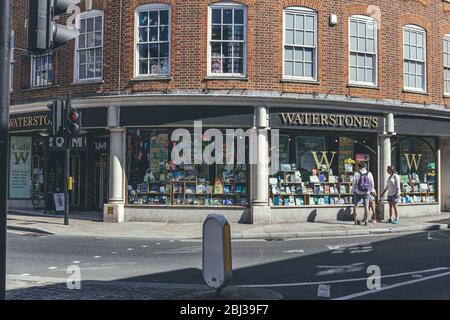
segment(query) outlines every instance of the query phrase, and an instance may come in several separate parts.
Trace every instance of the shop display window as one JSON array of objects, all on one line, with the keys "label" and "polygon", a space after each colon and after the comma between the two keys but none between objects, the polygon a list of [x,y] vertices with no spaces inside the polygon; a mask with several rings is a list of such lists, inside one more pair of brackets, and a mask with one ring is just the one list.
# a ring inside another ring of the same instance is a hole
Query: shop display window
[{"label": "shop display window", "polygon": [[280,164],[279,171],[269,178],[269,193],[270,205],[276,207],[308,206],[321,205],[351,205],[353,201],[353,195],[351,191],[356,162],[365,162],[372,173],[376,178],[376,142],[375,137],[356,134],[355,135],[307,134],[288,132],[281,132],[279,138],[279,148]]},{"label": "shop display window", "polygon": [[[127,136],[128,161],[127,176],[127,195],[129,205],[189,206],[248,206],[248,166],[244,164],[200,164],[192,159],[191,163],[175,164],[171,158],[172,150],[177,143],[171,140],[172,129],[130,129]],[[224,154],[226,151],[227,145],[224,143]],[[193,149],[190,154],[194,155]],[[203,148],[209,143],[208,141]]]},{"label": "shop display window", "polygon": [[401,182],[402,204],[421,203],[433,203],[437,202],[437,183],[438,179],[437,156],[437,140],[434,138],[412,137],[403,137],[399,136],[393,142],[392,163],[396,166]]}]

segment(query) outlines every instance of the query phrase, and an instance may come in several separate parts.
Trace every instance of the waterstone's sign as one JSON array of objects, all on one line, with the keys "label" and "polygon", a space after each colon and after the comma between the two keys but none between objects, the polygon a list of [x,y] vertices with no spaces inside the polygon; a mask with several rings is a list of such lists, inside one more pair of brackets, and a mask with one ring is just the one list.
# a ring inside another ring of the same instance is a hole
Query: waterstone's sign
[{"label": "waterstone's sign", "polygon": [[10,142],[10,159],[9,182],[9,199],[29,199],[31,196],[31,165],[32,157],[31,153],[32,149],[32,137],[12,136]]},{"label": "waterstone's sign", "polygon": [[36,129],[46,129],[53,124],[52,123],[51,115],[48,113],[41,112],[43,113],[36,113],[24,116],[25,115],[11,115],[9,121],[9,127],[11,131],[33,130]]},{"label": "waterstone's sign", "polygon": [[281,126],[281,127],[290,126],[312,128],[335,129],[340,129],[373,130],[382,130],[382,117],[367,115],[368,116],[348,114],[313,113],[301,112],[284,112],[282,113],[278,113],[278,117],[272,117],[272,121],[271,125],[274,127]]}]

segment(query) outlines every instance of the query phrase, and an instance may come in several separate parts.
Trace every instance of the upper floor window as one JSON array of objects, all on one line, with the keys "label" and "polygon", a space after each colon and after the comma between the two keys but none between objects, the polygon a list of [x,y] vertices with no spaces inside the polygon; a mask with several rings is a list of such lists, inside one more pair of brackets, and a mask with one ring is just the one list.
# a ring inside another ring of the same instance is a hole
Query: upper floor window
[{"label": "upper floor window", "polygon": [[136,48],[135,57],[136,55],[135,72],[136,76],[156,76],[161,75],[165,76],[169,75],[170,65],[170,6],[163,4],[149,4],[138,7],[136,13],[136,23],[137,27],[136,34]]},{"label": "upper floor window", "polygon": [[444,39],[444,94],[446,95],[450,95],[450,35],[446,35]]},{"label": "upper floor window", "polygon": [[208,53],[209,57],[208,72],[211,75],[234,76],[245,76],[246,72],[246,66],[247,18],[246,6],[235,3],[227,3],[223,2],[214,4],[209,7],[209,48]]},{"label": "upper floor window", "polygon": [[404,50],[404,89],[409,90],[419,91],[426,92],[426,34],[425,30],[417,26],[412,25],[408,25],[404,27],[403,36]]},{"label": "upper floor window", "polygon": [[284,10],[284,56],[283,60],[284,66],[284,78],[288,78],[310,80],[317,80],[317,13],[313,10],[307,8],[297,7],[291,7]]},{"label": "upper floor window", "polygon": [[83,13],[77,17],[76,26],[80,30],[80,34],[76,41],[76,50],[75,59],[76,63],[75,78],[77,81],[92,80],[98,80],[102,79],[103,47],[103,13],[100,11],[94,10]]},{"label": "upper floor window", "polygon": [[46,53],[48,54],[36,55],[31,55],[31,87],[47,86],[52,85],[53,81],[53,53]]},{"label": "upper floor window", "polygon": [[349,18],[349,68],[349,83],[377,86],[377,27],[376,20],[368,16],[354,15]]}]

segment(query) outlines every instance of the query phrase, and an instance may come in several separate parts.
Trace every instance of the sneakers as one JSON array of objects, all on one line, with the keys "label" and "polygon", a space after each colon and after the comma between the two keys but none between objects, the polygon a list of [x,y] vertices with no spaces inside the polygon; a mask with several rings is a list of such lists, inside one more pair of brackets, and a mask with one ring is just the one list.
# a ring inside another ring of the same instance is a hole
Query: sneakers
[{"label": "sneakers", "polygon": [[394,224],[399,224],[399,220],[397,219],[392,222]]},{"label": "sneakers", "polygon": [[393,222],[394,221],[390,218],[387,222],[387,223],[392,224]]}]

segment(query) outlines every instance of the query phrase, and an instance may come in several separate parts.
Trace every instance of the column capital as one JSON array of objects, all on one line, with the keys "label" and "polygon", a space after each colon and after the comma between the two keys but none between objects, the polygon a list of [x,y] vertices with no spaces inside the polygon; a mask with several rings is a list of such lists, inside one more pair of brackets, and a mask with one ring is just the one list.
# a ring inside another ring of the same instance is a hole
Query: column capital
[{"label": "column capital", "polygon": [[121,133],[125,132],[126,129],[122,127],[112,127],[114,128],[109,128],[109,131],[112,132]]}]

